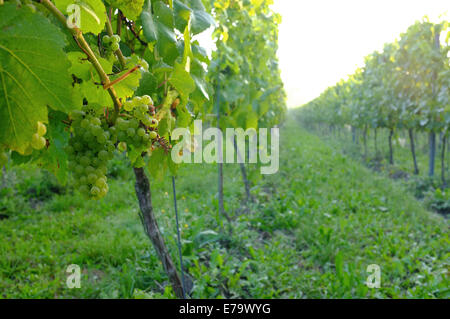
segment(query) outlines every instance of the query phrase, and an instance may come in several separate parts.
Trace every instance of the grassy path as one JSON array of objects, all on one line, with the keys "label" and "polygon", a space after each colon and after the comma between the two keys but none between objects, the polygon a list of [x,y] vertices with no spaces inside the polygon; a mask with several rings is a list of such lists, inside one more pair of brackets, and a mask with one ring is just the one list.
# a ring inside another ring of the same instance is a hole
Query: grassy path
[{"label": "grassy path", "polygon": [[[261,179],[252,191],[257,201],[246,212],[239,208],[244,192],[238,166],[225,164],[225,208],[234,214],[234,234],[232,238],[220,232],[218,225],[224,222],[217,216],[216,165],[184,165],[177,181],[177,190],[182,222],[183,250],[184,259],[195,284],[192,295],[199,298],[238,297],[249,298],[282,298],[450,297],[448,286],[449,250],[448,225],[445,219],[427,211],[399,183],[372,172],[327,145],[318,138],[305,132],[289,121],[281,133],[280,173]],[[0,194],[0,211],[11,217],[0,221],[0,297],[38,297],[42,298],[65,297],[120,297],[125,298],[166,297],[171,295],[161,266],[140,225],[130,169],[114,163],[112,171],[114,175],[108,196],[100,202],[85,201],[70,189],[63,190],[63,194],[43,197],[42,174],[17,171],[14,189],[3,189]],[[169,178],[161,182],[153,181],[154,204],[163,234],[174,257],[177,249]],[[83,269],[81,289],[69,289],[65,287],[67,265],[76,263]],[[381,289],[371,289],[365,286],[369,264],[378,264],[381,270]]]}]

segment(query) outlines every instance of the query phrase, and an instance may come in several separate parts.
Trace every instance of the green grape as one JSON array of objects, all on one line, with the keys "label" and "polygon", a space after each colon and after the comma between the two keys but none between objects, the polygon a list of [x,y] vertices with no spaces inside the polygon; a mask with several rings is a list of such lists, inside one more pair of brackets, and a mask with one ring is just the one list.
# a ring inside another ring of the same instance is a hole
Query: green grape
[{"label": "green grape", "polygon": [[[106,175],[107,171],[107,166],[103,164],[100,164],[98,168],[98,172],[102,174],[101,175]],[[107,178],[105,176],[103,177]]]},{"label": "green grape", "polygon": [[142,137],[140,137],[140,136],[136,134],[137,135],[133,136],[132,141],[133,139],[133,144],[137,147],[139,147],[142,141]]},{"label": "green grape", "polygon": [[146,144],[151,141],[149,140],[151,139],[149,134],[144,134],[142,137],[143,142]]},{"label": "green grape", "polygon": [[113,153],[115,149],[115,147],[113,143],[107,143],[107,151],[111,158],[113,155]]},{"label": "green grape", "polygon": [[82,176],[79,178],[79,182],[82,184],[87,184],[87,177],[86,176]]},{"label": "green grape", "polygon": [[90,184],[94,184],[97,179],[97,175],[93,173],[90,173],[87,178],[87,179]]},{"label": "green grape", "polygon": [[144,136],[146,132],[145,133],[145,129],[141,128],[140,127],[137,131],[137,135],[141,137],[142,137]]},{"label": "green grape", "polygon": [[132,128],[136,130],[139,126],[139,121],[135,118],[134,118],[130,120],[129,124],[130,128]]},{"label": "green grape", "polygon": [[104,35],[102,39],[103,43],[106,43],[104,44],[110,43],[112,39],[108,36],[110,35]]},{"label": "green grape", "polygon": [[127,121],[123,119],[119,118],[116,123],[118,129],[123,131],[127,129],[129,124],[128,121]]},{"label": "green grape", "polygon": [[98,154],[98,158],[103,161],[106,161],[109,157],[109,153],[107,151],[103,150],[101,150]]},{"label": "green grape", "polygon": [[91,166],[86,166],[84,170],[87,175],[95,172],[95,168]]},{"label": "green grape", "polygon": [[156,139],[158,135],[155,131],[150,131],[150,133],[149,134],[151,139]]},{"label": "green grape", "polygon": [[127,150],[127,144],[125,142],[121,142],[117,145],[119,146],[117,147],[120,152],[123,152]]},{"label": "green grape", "polygon": [[142,96],[142,102],[147,105],[151,104],[152,106],[153,104],[153,102],[150,96],[146,95]]},{"label": "green grape", "polygon": [[85,129],[89,127],[90,124],[88,118],[87,120],[86,118],[82,120],[80,126]]},{"label": "green grape", "polygon": [[46,139],[38,134],[39,133],[34,133],[32,137],[31,145],[34,149],[39,150],[43,149],[46,145]]},{"label": "green grape", "polygon": [[90,190],[88,186],[89,185],[83,185],[78,188],[79,192],[85,196],[88,196],[90,192]]},{"label": "green grape", "polygon": [[90,191],[91,194],[95,197],[96,197],[100,194],[100,190],[97,186],[93,186]]},{"label": "green grape", "polygon": [[41,122],[38,121],[37,124],[37,134],[40,136],[44,136],[46,134],[47,130],[46,126]]},{"label": "green grape", "polygon": [[94,157],[92,161],[92,165],[95,167],[96,167],[100,164],[101,160],[98,158]]},{"label": "green grape", "polygon": [[100,192],[98,196],[101,198],[105,196],[106,196],[107,192],[108,192],[108,188],[107,187],[105,188],[100,189]]},{"label": "green grape", "polygon": [[133,104],[136,106],[140,106],[138,105],[142,104],[142,100],[141,97],[138,96],[133,98]]},{"label": "green grape", "polygon": [[101,125],[101,121],[100,119],[96,117],[92,117],[90,120],[90,123],[96,125],[96,126],[100,126]]},{"label": "green grape", "polygon": [[150,116],[146,115],[145,116],[141,121],[142,121],[144,125],[149,126],[153,125],[152,124],[152,120]]},{"label": "green grape", "polygon": [[100,178],[96,180],[95,185],[96,186],[101,189],[105,188],[106,186],[106,182],[104,178]]},{"label": "green grape", "polygon": [[158,126],[159,122],[158,120],[154,119],[152,119],[151,122],[152,122],[152,126]]},{"label": "green grape", "polygon": [[118,43],[114,42],[111,44],[111,48],[114,52],[115,51],[119,50],[120,47]]},{"label": "green grape", "polygon": [[101,134],[102,135],[98,135],[96,139],[99,144],[103,144],[106,143],[107,139],[106,139],[105,135]]},{"label": "green grape", "polygon": [[112,38],[115,43],[119,43],[121,40],[120,36],[116,34],[112,36]]},{"label": "green grape", "polygon": [[136,133],[136,130],[132,127],[131,127],[127,129],[127,134],[129,137],[133,137]]},{"label": "green grape", "polygon": [[91,162],[92,161],[88,158],[90,157],[84,156],[82,156],[80,160],[80,163],[85,166],[88,166]]},{"label": "green grape", "polygon": [[125,111],[131,112],[134,108],[134,104],[132,100],[127,100],[126,102],[125,100],[124,106],[123,104]]},{"label": "green grape", "polygon": [[143,104],[139,105],[136,109],[136,110],[139,114],[144,115],[144,113],[148,112],[148,106],[146,104]]},{"label": "green grape", "polygon": [[91,133],[95,136],[97,137],[102,136],[104,131],[103,130],[100,126],[91,126]]},{"label": "green grape", "polygon": [[111,134],[107,131],[103,131],[103,137],[106,138],[104,139],[108,141],[111,137]]},{"label": "green grape", "polygon": [[75,172],[78,174],[83,174],[84,172],[84,167],[81,165],[77,165],[75,168]]}]

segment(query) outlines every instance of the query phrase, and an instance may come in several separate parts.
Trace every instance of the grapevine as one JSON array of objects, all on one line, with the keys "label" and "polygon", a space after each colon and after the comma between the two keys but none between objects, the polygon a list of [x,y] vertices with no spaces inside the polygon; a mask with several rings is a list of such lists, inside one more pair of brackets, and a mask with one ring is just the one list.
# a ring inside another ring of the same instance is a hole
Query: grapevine
[{"label": "grapevine", "polygon": [[[64,0],[6,0],[0,2],[0,121],[0,165],[24,163],[36,164],[54,173],[61,183],[70,183],[87,199],[100,200],[108,194],[108,165],[116,153],[124,153],[131,164],[136,178],[135,190],[145,230],[160,257],[176,296],[183,297],[181,281],[157,225],[151,200],[151,190],[146,171],[154,178],[162,178],[170,171],[170,176],[176,176],[178,165],[171,160],[172,132],[177,128],[191,128],[195,119],[205,118],[214,102],[213,73],[220,70],[209,70],[210,58],[194,37],[217,24],[212,14],[214,3],[200,0],[110,1],[92,0],[68,2]],[[260,97],[257,106],[258,112],[250,112],[249,122],[281,119],[284,105],[284,91],[271,89],[273,93]],[[259,42],[254,34],[245,39],[257,42],[259,47],[266,41],[276,41],[276,15],[272,16],[267,3],[256,5],[258,17],[251,20],[260,27],[266,27],[269,35]],[[231,103],[241,116],[251,108],[252,96],[262,94],[263,88],[251,87],[245,99],[235,100]],[[245,62],[245,75],[256,74],[260,63],[274,54],[275,44],[261,54]],[[271,60],[261,70],[260,86],[264,86],[264,82],[279,82],[278,70],[273,68],[277,59]],[[224,7],[229,7],[236,13],[236,2],[222,0]],[[68,4],[82,7],[77,18]],[[266,107],[278,100],[282,104],[272,109]],[[246,1],[246,10],[253,15],[252,5]],[[271,16],[266,25],[263,21],[265,13]],[[245,81],[255,82],[256,78],[248,77]],[[242,108],[235,107],[238,102],[243,104]]]}]

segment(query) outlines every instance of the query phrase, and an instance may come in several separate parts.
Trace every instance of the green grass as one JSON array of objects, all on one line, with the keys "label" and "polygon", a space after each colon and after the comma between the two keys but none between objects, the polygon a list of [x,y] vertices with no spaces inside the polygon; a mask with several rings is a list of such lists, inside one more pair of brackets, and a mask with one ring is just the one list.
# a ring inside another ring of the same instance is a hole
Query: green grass
[{"label": "green grass", "polygon": [[[200,298],[448,298],[449,241],[447,220],[427,210],[402,183],[365,168],[359,161],[343,155],[339,148],[299,128],[297,123],[288,122],[281,132],[280,173],[262,178],[252,189],[256,202],[243,209],[244,192],[238,166],[225,164],[225,207],[233,216],[233,237],[227,236],[223,219],[217,214],[216,165],[184,165],[177,180],[177,194],[182,223],[184,264],[194,282],[192,297]],[[140,223],[131,170],[117,160],[113,163],[109,194],[102,201],[85,201],[70,188],[59,188],[48,174],[22,167],[8,174],[8,188],[0,191],[0,213],[10,217],[0,221],[0,298],[145,298],[174,297],[161,265]],[[151,181],[154,208],[164,237],[172,255],[177,263],[175,227],[170,179]],[[81,289],[66,289],[66,266],[77,263],[83,270]],[[372,289],[365,286],[369,264],[378,264],[381,268],[381,289]]]}]

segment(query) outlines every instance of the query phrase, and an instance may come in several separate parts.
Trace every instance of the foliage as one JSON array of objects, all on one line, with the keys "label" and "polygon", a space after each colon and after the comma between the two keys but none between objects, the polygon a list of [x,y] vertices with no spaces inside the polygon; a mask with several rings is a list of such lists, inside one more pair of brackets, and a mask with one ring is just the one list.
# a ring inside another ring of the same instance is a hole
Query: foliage
[{"label": "foliage", "polygon": [[382,52],[375,52],[367,57],[363,68],[358,70],[346,80],[327,90],[318,98],[301,109],[300,117],[304,123],[323,123],[340,126],[347,124],[356,127],[387,128],[391,129],[400,128],[409,128],[422,131],[430,131],[447,133],[450,122],[450,110],[448,85],[449,81],[449,25],[447,21],[435,24],[425,19],[408,28],[406,32],[402,34],[399,41],[385,45]]},{"label": "foliage", "polygon": [[[240,127],[245,129],[263,127],[272,127],[283,121],[286,111],[285,93],[283,89],[276,53],[278,48],[278,25],[281,21],[281,16],[273,12],[270,8],[272,1],[245,1],[221,0],[211,2],[218,25],[214,33],[217,49],[213,53],[213,58],[208,76],[218,89],[220,113],[224,115],[220,124],[220,128],[231,127]],[[217,112],[216,108],[211,110]],[[211,104],[211,108],[216,106]]]},{"label": "foliage", "polygon": [[[109,1],[106,5],[100,0],[73,3],[80,7],[80,24],[71,29],[66,26],[64,13],[71,17],[70,1],[59,0],[54,3],[45,0],[36,6],[23,2],[8,1],[0,6],[1,25],[0,50],[1,69],[0,112],[1,118],[0,147],[3,163],[5,155],[11,151],[12,163],[35,162],[54,172],[62,182],[66,181],[68,168],[77,175],[81,192],[91,198],[102,198],[106,193],[106,162],[117,148],[125,150],[134,167],[146,166],[153,152],[163,149],[167,152],[170,148],[170,136],[173,129],[188,126],[208,96],[194,93],[203,90],[205,81],[202,63],[208,62],[201,53],[198,42],[191,40],[193,35],[201,32],[214,24],[213,18],[208,14],[200,1],[176,2],[184,8],[174,7],[172,1],[133,2],[127,1]],[[171,107],[175,99],[182,100],[175,108]],[[48,134],[39,135],[35,132],[47,130],[48,125]],[[71,167],[67,165],[68,157],[72,162]],[[49,15],[50,11],[58,20]]]}]

